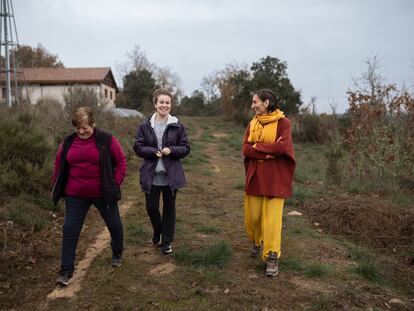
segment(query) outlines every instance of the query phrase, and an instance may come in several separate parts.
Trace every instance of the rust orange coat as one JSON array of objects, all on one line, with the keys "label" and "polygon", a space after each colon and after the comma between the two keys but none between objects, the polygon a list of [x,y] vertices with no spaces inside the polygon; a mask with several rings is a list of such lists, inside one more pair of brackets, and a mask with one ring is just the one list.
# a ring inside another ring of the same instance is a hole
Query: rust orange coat
[{"label": "rust orange coat", "polygon": [[[255,147],[247,141],[249,134],[249,125],[247,127],[244,138],[242,150],[243,151],[246,176],[245,185],[245,194],[252,195],[287,198],[292,195],[292,182],[296,164],[295,159],[291,133],[291,124],[289,118],[283,118],[278,121],[277,131],[277,135],[274,143],[256,143]],[[267,155],[275,158],[266,158]],[[282,138],[278,141],[281,136]]]}]

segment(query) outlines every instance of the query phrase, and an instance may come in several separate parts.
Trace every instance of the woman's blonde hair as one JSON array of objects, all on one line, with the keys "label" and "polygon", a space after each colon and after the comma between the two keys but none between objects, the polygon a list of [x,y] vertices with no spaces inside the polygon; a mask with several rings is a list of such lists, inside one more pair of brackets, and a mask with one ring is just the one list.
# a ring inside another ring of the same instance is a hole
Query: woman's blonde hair
[{"label": "woman's blonde hair", "polygon": [[83,106],[85,107],[79,107],[74,110],[71,121],[73,126],[76,127],[83,125],[85,123],[90,126],[93,126],[95,123],[95,119],[94,117],[92,108],[88,106]]}]

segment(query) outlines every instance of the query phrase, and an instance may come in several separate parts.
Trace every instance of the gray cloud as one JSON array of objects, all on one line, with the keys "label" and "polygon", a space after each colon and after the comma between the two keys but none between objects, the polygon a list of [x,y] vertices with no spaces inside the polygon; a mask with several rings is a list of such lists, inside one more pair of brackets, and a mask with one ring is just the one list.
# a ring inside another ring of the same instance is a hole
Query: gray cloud
[{"label": "gray cloud", "polygon": [[340,111],[346,110],[346,91],[352,84],[351,76],[358,76],[364,69],[364,61],[376,53],[383,56],[384,74],[389,81],[412,86],[414,81],[414,44],[412,39],[414,8],[414,2],[409,0],[387,1],[383,0],[313,1],[267,1],[229,0],[225,1],[163,0],[142,1],[124,0],[115,1],[103,0],[27,0],[14,3],[20,43],[34,45],[40,42],[53,53],[57,53],[66,66],[111,66],[116,69],[114,64],[125,61],[126,53],[137,44],[145,51],[149,60],[161,66],[168,66],[181,77],[185,91],[189,93],[198,88],[203,76],[223,68],[225,64],[235,61],[249,64],[267,55],[275,56],[288,63],[288,72],[294,86],[301,90],[305,104],[313,96],[317,96],[318,112],[329,111],[328,98],[338,101]]}]

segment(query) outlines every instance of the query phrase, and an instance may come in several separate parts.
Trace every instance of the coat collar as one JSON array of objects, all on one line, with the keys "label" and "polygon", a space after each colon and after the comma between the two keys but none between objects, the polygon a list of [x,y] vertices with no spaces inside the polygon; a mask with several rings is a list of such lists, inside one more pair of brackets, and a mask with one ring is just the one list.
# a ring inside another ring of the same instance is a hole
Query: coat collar
[{"label": "coat collar", "polygon": [[[167,120],[167,126],[171,124],[177,124],[179,121],[180,120],[176,117],[169,114]],[[156,127],[155,126],[155,121],[156,113],[153,113],[149,120],[150,123],[152,128]]]}]

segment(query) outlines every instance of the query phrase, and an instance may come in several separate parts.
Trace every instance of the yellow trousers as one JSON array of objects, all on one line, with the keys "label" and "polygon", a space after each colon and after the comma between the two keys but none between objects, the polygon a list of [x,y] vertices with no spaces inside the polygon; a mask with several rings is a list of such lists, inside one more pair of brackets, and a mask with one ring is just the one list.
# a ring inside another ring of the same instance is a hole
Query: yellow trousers
[{"label": "yellow trousers", "polygon": [[256,196],[245,194],[244,200],[245,222],[246,231],[250,240],[258,246],[263,242],[262,260],[265,261],[270,251],[277,252],[279,258],[280,257],[281,251],[282,216],[283,213],[284,199],[276,197]]}]

